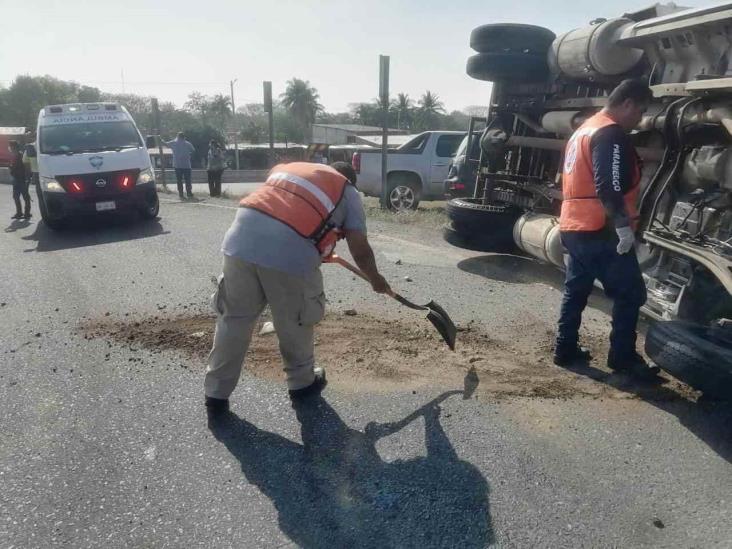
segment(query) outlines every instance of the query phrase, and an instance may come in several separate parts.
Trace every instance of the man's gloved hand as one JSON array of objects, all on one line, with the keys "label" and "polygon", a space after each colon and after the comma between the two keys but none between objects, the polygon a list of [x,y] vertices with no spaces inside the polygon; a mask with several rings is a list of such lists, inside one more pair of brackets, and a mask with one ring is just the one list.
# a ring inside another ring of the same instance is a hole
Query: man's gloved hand
[{"label": "man's gloved hand", "polygon": [[616,232],[619,239],[616,250],[618,254],[622,255],[628,253],[632,249],[635,242],[635,238],[633,230],[630,226],[616,228]]}]

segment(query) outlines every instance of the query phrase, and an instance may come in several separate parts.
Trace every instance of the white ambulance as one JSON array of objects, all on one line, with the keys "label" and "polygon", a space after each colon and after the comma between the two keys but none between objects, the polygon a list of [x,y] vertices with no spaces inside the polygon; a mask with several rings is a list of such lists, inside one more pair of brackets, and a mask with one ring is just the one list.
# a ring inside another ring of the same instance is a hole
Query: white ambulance
[{"label": "white ambulance", "polygon": [[159,213],[159,203],[155,185],[155,178],[146,144],[128,111],[118,103],[87,103],[48,106],[39,111],[36,148],[39,174],[38,195],[39,207],[43,221],[52,229],[61,228],[67,219],[78,216],[135,209],[144,219],[155,219]]}]

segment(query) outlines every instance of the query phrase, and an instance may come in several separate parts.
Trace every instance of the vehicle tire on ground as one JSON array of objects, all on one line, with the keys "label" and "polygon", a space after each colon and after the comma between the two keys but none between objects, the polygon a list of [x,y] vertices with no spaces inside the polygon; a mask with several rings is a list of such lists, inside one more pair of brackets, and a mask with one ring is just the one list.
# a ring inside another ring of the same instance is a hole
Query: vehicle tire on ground
[{"label": "vehicle tire on ground", "polygon": [[504,53],[479,53],[468,58],[466,69],[467,74],[474,79],[493,82],[500,81],[506,81],[522,83],[543,81],[547,78],[549,71],[546,55],[541,55],[530,53],[502,52]]},{"label": "vehicle tire on ground", "polygon": [[412,179],[406,176],[396,174],[388,177],[388,183],[387,206],[391,211],[399,211],[416,210],[419,204],[421,197],[421,186]]},{"label": "vehicle tire on ground", "polygon": [[523,24],[486,24],[476,28],[471,32],[470,41],[470,47],[480,53],[496,53],[509,51],[518,52],[529,52],[542,55],[546,54],[556,36],[551,30],[538,26]]},{"label": "vehicle tire on ground", "polygon": [[40,191],[37,191],[37,196],[39,209],[41,217],[45,225],[50,229],[56,231],[61,230],[66,227],[65,221],[61,218],[52,217],[48,211],[43,195]]},{"label": "vehicle tire on ground", "polygon": [[719,329],[684,321],[662,321],[652,324],[646,335],[645,350],[650,359],[658,366],[678,379],[703,392],[705,396],[732,400],[732,336],[727,329],[725,334]]},{"label": "vehicle tire on ground", "polygon": [[482,204],[479,199],[465,198],[457,198],[449,201],[446,206],[446,212],[450,222],[443,229],[443,235],[446,241],[456,246],[481,251],[508,252],[515,249],[513,237],[513,228],[517,220],[523,213],[522,209],[506,204]]},{"label": "vehicle tire on ground", "polygon": [[141,217],[146,220],[153,220],[158,218],[159,212],[159,201],[157,193],[152,193],[155,195],[150,197],[151,198],[143,208],[141,208],[139,212]]}]

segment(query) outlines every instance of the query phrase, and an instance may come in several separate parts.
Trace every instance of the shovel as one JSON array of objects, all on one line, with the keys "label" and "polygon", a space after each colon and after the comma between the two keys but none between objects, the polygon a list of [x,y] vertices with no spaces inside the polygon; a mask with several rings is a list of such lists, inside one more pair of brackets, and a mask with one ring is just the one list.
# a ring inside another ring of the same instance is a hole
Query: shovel
[{"label": "shovel", "polygon": [[[447,313],[444,309],[433,301],[431,301],[425,305],[418,305],[411,302],[402,296],[390,290],[388,295],[403,305],[415,310],[428,311],[427,318],[435,327],[450,349],[454,351],[455,347],[457,329]],[[367,276],[358,268],[339,256],[332,254],[326,261],[330,263],[337,263],[368,282],[370,282]]]}]

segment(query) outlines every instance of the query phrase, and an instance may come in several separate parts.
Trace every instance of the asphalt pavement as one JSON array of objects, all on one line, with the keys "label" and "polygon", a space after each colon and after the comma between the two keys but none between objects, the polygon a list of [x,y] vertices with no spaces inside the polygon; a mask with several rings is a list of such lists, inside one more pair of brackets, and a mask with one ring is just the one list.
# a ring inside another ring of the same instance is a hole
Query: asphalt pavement
[{"label": "asphalt pavement", "polygon": [[[732,547],[732,413],[727,405],[686,400],[641,398],[629,390],[625,398],[509,399],[440,397],[463,387],[443,386],[376,393],[330,387],[310,405],[293,408],[282,385],[245,373],[232,399],[232,416],[209,428],[202,403],[202,364],[174,351],[157,352],[84,336],[78,326],[98,319],[141,319],[207,310],[212,278],[220,269],[219,244],[236,208],[225,199],[183,203],[163,194],[160,220],[143,224],[126,219],[103,219],[54,234],[37,220],[10,223],[11,201],[0,206],[6,229],[0,241],[0,547],[568,547]],[[445,245],[434,228],[372,221],[369,234],[386,277],[409,297],[430,296],[447,308],[460,326],[471,325],[518,349],[542,344],[552,332],[559,304],[561,279],[554,271],[524,259],[465,252]],[[329,265],[323,269],[331,307],[397,318],[408,314],[343,271]],[[600,336],[608,333],[607,303],[598,298],[584,318]]]}]

